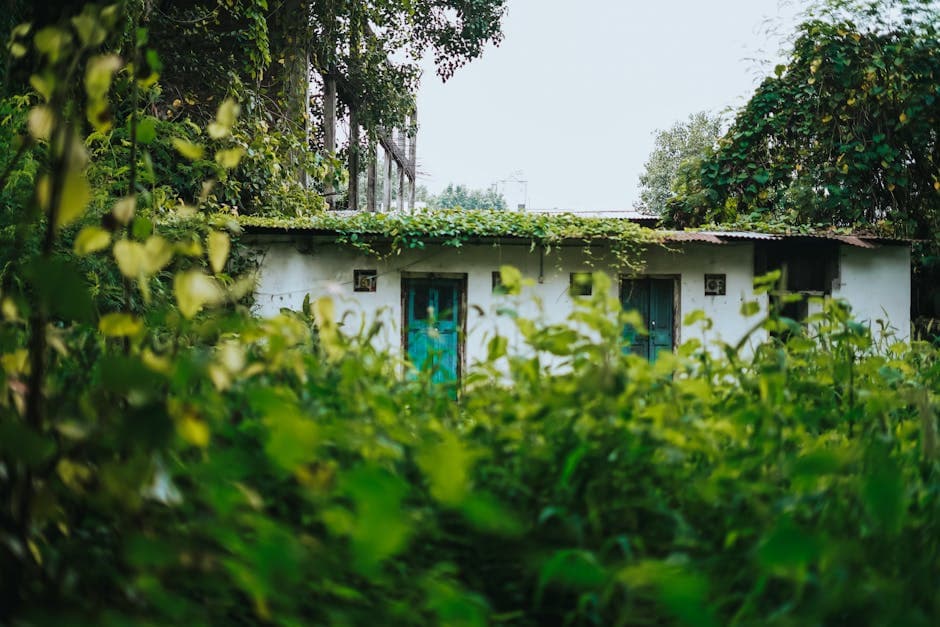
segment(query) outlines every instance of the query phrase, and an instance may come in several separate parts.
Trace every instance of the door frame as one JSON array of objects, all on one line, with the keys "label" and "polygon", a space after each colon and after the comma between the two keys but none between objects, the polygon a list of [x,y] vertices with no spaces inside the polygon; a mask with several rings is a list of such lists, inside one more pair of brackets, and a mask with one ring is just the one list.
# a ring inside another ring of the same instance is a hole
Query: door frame
[{"label": "door frame", "polygon": [[[618,295],[619,301],[622,305],[624,301],[624,296],[625,282],[629,280],[644,280],[648,279],[659,280],[671,280],[673,284],[673,317],[672,350],[674,352],[680,343],[681,319],[681,281],[682,275],[673,273],[671,274],[664,273],[660,274],[620,274],[618,278],[619,282],[618,289]],[[650,321],[646,321],[648,325]]]},{"label": "door frame", "polygon": [[401,336],[402,357],[407,360],[408,354],[408,307],[406,285],[409,280],[420,279],[433,279],[437,278],[457,281],[458,297],[458,314],[459,318],[457,330],[457,365],[456,382],[459,389],[462,383],[465,357],[465,345],[467,321],[467,295],[468,273],[440,272],[408,272],[402,271],[400,286]]}]

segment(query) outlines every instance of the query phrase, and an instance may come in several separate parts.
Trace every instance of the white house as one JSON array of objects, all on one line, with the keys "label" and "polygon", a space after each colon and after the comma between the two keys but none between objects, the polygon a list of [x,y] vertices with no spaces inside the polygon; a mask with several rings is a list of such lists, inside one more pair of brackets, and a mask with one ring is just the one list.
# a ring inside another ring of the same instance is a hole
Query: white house
[{"label": "white house", "polygon": [[[633,337],[632,350],[649,358],[703,332],[700,326],[682,327],[683,315],[700,309],[715,322],[706,339],[736,343],[754,323],[741,312],[743,302],[756,299],[752,280],[768,271],[786,265],[788,291],[845,299],[858,320],[892,329],[898,340],[908,339],[910,326],[910,244],[904,241],[836,233],[778,234],[752,232],[658,231],[634,224],[644,220],[603,217],[541,216],[516,217],[502,212],[466,212],[459,216],[336,215],[289,221],[243,218],[244,241],[257,252],[261,273],[254,300],[260,315],[276,314],[281,308],[299,309],[305,297],[332,296],[338,312],[346,312],[346,324],[358,329],[362,321],[380,320],[383,324],[377,339],[382,347],[421,363],[434,345],[441,378],[453,378],[486,355],[487,342],[495,331],[519,343],[514,323],[496,312],[508,302],[497,281],[500,266],[512,265],[533,282],[512,304],[525,314],[550,323],[565,322],[579,293],[583,274],[601,270],[613,279],[610,292],[628,308],[638,308],[648,325],[650,335]],[[804,317],[809,311],[806,301],[788,306],[791,317]],[[634,251],[624,255],[625,241]]]}]

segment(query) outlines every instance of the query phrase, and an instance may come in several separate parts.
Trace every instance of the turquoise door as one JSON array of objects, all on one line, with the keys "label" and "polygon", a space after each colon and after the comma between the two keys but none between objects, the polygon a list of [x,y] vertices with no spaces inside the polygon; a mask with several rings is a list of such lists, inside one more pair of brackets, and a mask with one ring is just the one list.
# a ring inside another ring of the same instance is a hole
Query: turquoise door
[{"label": "turquoise door", "polygon": [[459,279],[427,278],[403,279],[403,291],[405,310],[405,333],[406,349],[409,360],[421,371],[431,371],[433,382],[456,382],[459,377],[459,330],[461,326],[461,298],[463,281]]},{"label": "turquoise door", "polygon": [[635,310],[639,312],[648,327],[649,335],[642,335],[630,325],[626,325],[623,333],[625,349],[652,361],[660,352],[673,350],[674,338],[674,281],[670,279],[629,279],[623,281],[621,288],[621,300],[624,310]]}]

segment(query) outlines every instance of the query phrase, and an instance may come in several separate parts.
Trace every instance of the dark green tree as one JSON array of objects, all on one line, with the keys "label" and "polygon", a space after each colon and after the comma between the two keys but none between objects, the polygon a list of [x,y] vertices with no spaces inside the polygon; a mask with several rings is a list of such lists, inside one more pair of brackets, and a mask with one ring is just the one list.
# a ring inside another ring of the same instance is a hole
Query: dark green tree
[{"label": "dark green tree", "polygon": [[679,174],[677,197],[668,206],[672,223],[683,225],[742,220],[874,229],[924,241],[917,251],[916,271],[921,287],[918,309],[940,314],[940,300],[926,293],[937,283],[940,219],[940,11],[936,2],[888,0],[881,2],[830,2],[800,26],[788,62],[777,66],[773,75],[763,81],[711,155]]}]

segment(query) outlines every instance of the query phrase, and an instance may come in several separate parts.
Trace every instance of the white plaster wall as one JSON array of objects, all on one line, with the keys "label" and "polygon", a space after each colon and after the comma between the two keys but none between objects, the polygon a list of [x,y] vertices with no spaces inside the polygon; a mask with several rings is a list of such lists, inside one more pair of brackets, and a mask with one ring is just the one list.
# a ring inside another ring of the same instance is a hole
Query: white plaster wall
[{"label": "white plaster wall", "polygon": [[[564,323],[574,307],[568,291],[571,272],[602,270],[612,277],[610,297],[619,297],[619,276],[631,273],[618,265],[601,249],[587,257],[582,246],[556,247],[544,256],[541,282],[539,253],[527,244],[467,245],[461,248],[433,246],[420,250],[409,250],[387,259],[377,259],[346,247],[316,242],[310,251],[300,252],[293,238],[285,236],[259,236],[254,244],[263,260],[256,296],[256,313],[268,317],[283,308],[299,309],[308,292],[312,299],[331,295],[344,319],[345,332],[355,335],[364,323],[378,319],[384,324],[376,341],[393,353],[401,350],[401,278],[406,273],[462,273],[467,275],[467,334],[465,346],[467,366],[485,358],[487,342],[497,332],[509,338],[511,350],[521,351],[523,346],[511,317],[496,315],[499,308],[511,308],[521,315],[547,323]],[[643,276],[679,276],[678,321],[693,310],[703,309],[715,324],[703,337],[700,325],[681,328],[676,339],[678,344],[691,337],[736,343],[753,321],[740,316],[741,303],[752,298],[753,248],[752,243],[717,245],[696,244],[674,245],[671,250],[653,246],[645,256],[646,262],[636,274]],[[503,265],[515,265],[532,284],[518,297],[492,294],[491,274]],[[371,293],[353,292],[353,269],[378,269],[377,292]],[[704,274],[727,274],[726,296],[704,296]]]},{"label": "white plaster wall", "polygon": [[909,341],[911,315],[910,246],[883,246],[873,249],[865,249],[842,244],[840,248],[840,284],[833,292],[833,297],[844,299],[850,303],[854,317],[861,322],[868,323],[877,338],[882,323],[893,333],[896,340]]},{"label": "white plaster wall", "polygon": [[[387,259],[377,259],[346,247],[323,242],[305,246],[303,253],[289,236],[260,236],[253,242],[263,259],[256,297],[256,313],[268,317],[283,308],[300,309],[306,293],[313,299],[331,295],[348,335],[377,319],[384,323],[377,339],[381,347],[398,354],[401,348],[401,278],[409,273],[467,274],[467,335],[465,341],[466,366],[485,358],[487,343],[495,332],[508,337],[512,351],[521,352],[524,348],[512,318],[496,314],[502,307],[545,323],[564,323],[574,308],[568,292],[570,272],[601,270],[613,278],[609,296],[618,297],[620,276],[632,274],[615,263],[610,255],[596,248],[588,258],[582,246],[557,247],[543,257],[541,282],[539,252],[525,244],[467,245],[459,249],[438,246],[406,251]],[[635,272],[640,276],[679,276],[677,321],[699,308],[713,321],[713,329],[703,332],[700,325],[679,328],[677,344],[695,336],[710,345],[717,339],[735,345],[756,320],[740,315],[742,302],[757,299],[765,307],[767,298],[753,296],[753,242],[722,245],[676,244],[669,249],[654,246],[646,253],[644,266]],[[910,249],[905,246],[886,246],[868,250],[844,245],[840,249],[840,282],[832,296],[849,301],[858,320],[868,322],[877,333],[879,319],[895,331],[897,339],[908,340],[910,324]],[[492,294],[490,274],[502,265],[515,265],[532,284],[518,297]],[[376,293],[353,292],[353,269],[377,269],[379,275]],[[726,274],[726,296],[704,296],[704,274]],[[762,340],[764,332],[752,336],[749,346]]]}]

